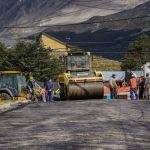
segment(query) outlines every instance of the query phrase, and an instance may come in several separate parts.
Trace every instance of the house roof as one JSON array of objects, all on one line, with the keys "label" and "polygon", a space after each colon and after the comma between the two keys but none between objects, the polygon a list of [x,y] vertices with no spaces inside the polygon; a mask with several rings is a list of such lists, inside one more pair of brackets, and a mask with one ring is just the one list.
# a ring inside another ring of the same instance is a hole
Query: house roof
[{"label": "house roof", "polygon": [[46,37],[50,38],[63,45],[66,46],[66,43],[63,42],[50,35],[46,33],[43,33],[42,31],[41,35],[48,36]]}]

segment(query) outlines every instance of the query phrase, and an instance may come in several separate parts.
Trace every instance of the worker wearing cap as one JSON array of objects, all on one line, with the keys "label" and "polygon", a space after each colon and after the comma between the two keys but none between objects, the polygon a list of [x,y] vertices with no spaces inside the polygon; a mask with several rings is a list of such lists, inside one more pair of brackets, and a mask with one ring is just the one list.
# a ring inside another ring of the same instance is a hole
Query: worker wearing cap
[{"label": "worker wearing cap", "polygon": [[117,87],[116,80],[115,81],[116,75],[114,74],[112,74],[112,76],[109,81],[109,85],[111,94],[111,99],[116,99],[117,97],[117,89],[116,91]]},{"label": "worker wearing cap", "polygon": [[134,74],[131,75],[130,84],[130,93],[131,99],[138,99],[137,90],[137,80]]},{"label": "worker wearing cap", "polygon": [[45,87],[46,91],[46,100],[47,102],[51,102],[55,100],[53,99],[54,95],[54,84],[52,80],[53,79],[49,79],[49,81],[47,82],[45,86],[47,87]]},{"label": "worker wearing cap", "polygon": [[31,100],[35,100],[35,92],[34,94],[35,90],[34,88],[35,86],[35,80],[34,79],[30,74],[29,79],[27,83],[27,87],[31,94]]},{"label": "worker wearing cap", "polygon": [[139,79],[139,85],[138,83],[139,93],[139,99],[143,99],[144,97],[145,83],[145,78],[143,73],[142,73]]},{"label": "worker wearing cap", "polygon": [[146,75],[145,86],[147,99],[150,100],[150,74],[148,72]]}]

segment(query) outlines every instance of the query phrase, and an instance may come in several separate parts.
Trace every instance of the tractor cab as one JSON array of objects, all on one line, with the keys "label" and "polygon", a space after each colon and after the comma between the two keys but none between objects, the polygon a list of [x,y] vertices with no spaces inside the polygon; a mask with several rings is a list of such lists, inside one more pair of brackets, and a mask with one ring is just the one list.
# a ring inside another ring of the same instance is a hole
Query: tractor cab
[{"label": "tractor cab", "polygon": [[66,69],[67,73],[69,71],[73,72],[74,71],[90,71],[91,65],[91,57],[89,52],[79,52],[77,53],[68,53],[68,54],[66,58]]},{"label": "tractor cab", "polygon": [[26,79],[24,75],[19,71],[0,71],[0,100],[4,100],[11,99],[20,100],[18,99],[22,100],[26,99],[27,92],[26,87]]}]

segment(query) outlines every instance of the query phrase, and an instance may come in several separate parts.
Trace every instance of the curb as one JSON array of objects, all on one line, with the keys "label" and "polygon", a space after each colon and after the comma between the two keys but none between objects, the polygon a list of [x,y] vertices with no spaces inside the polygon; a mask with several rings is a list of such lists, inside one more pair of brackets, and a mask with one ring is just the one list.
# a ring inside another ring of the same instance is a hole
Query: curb
[{"label": "curb", "polygon": [[6,106],[4,106],[4,107],[0,109],[0,114],[3,114],[14,110],[20,108],[24,107],[32,102],[30,101],[23,101],[21,102],[20,100],[19,102],[15,102]]}]

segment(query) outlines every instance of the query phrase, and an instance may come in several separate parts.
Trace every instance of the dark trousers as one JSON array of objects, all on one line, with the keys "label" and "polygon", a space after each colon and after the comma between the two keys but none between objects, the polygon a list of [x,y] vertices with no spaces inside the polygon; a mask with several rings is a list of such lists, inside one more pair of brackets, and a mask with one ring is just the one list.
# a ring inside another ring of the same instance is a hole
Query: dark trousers
[{"label": "dark trousers", "polygon": [[114,88],[110,87],[111,99],[117,99],[117,93],[116,88]]},{"label": "dark trousers", "polygon": [[139,99],[143,99],[144,97],[144,89],[145,91],[144,86],[139,86]]},{"label": "dark trousers", "polygon": [[132,88],[131,87],[130,92],[131,99],[138,99],[137,89],[136,88]]},{"label": "dark trousers", "polygon": [[50,91],[46,91],[46,101],[50,101],[48,102],[53,101],[53,91],[48,92]]}]

